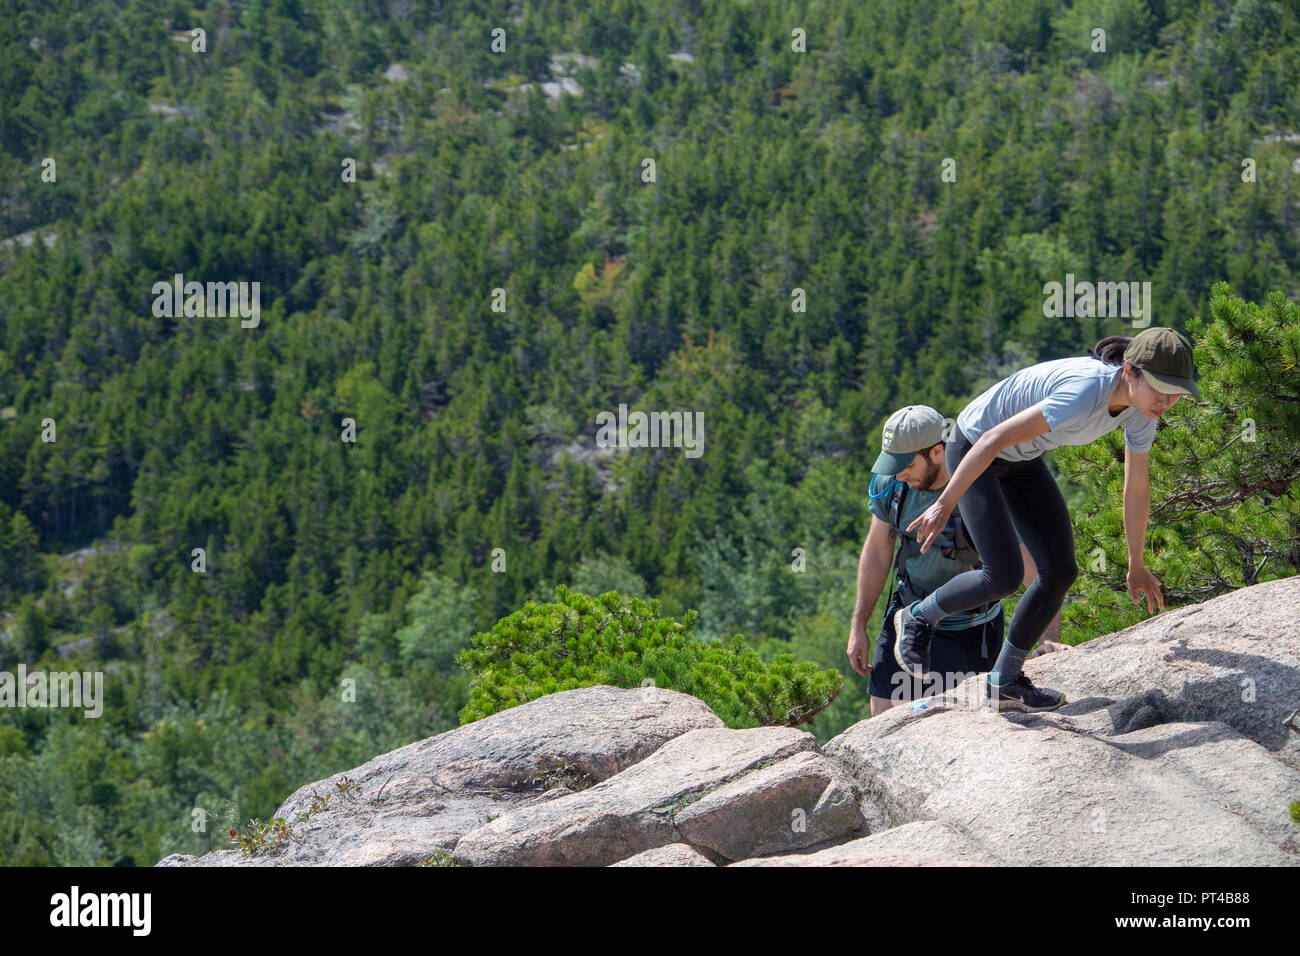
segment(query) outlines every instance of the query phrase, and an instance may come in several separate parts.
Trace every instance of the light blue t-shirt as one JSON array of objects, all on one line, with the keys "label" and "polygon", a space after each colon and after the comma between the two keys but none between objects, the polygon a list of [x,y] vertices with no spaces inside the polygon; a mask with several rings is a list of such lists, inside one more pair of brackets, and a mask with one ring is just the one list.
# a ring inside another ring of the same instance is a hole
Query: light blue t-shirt
[{"label": "light blue t-shirt", "polygon": [[973,444],[985,431],[1036,404],[1049,426],[1050,431],[1029,441],[1004,448],[997,457],[1010,461],[1026,461],[1040,456],[1043,452],[1064,445],[1076,446],[1087,445],[1116,428],[1124,427],[1126,448],[1134,453],[1147,453],[1153,444],[1157,422],[1144,416],[1136,406],[1129,406],[1113,417],[1107,410],[1111,395],[1122,374],[1122,366],[1110,365],[1089,356],[1043,362],[1023,369],[996,383],[967,405],[957,418],[957,424]]}]

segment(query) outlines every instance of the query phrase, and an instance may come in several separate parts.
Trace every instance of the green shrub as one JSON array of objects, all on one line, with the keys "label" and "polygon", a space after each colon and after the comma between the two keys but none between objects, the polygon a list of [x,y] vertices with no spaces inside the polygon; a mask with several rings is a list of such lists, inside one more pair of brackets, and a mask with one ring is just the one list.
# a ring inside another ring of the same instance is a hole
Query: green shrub
[{"label": "green shrub", "polygon": [[727,726],[737,728],[805,723],[834,701],[844,687],[841,675],[784,653],[767,662],[739,635],[716,642],[703,642],[692,635],[697,613],[689,610],[680,622],[660,614],[659,601],[646,602],[609,591],[596,599],[561,586],[556,587],[558,601],[538,606],[534,601],[498,622],[489,632],[477,634],[456,659],[472,674],[469,703],[459,714],[463,724],[557,691],[603,684],[626,688],[652,685],[692,695],[707,703]]}]

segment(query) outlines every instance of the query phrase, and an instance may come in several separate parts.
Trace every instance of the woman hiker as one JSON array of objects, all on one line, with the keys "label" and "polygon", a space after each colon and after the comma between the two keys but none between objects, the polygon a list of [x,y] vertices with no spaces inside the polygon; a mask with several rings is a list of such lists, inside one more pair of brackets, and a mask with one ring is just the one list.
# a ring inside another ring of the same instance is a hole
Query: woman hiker
[{"label": "woman hiker", "polygon": [[1024,660],[1060,607],[1077,573],[1072,526],[1067,506],[1041,455],[1061,445],[1087,445],[1117,427],[1125,430],[1123,517],[1129,557],[1128,586],[1135,604],[1145,595],[1149,612],[1165,607],[1160,583],[1144,565],[1143,550],[1150,509],[1149,456],[1158,420],[1184,393],[1200,398],[1191,340],[1171,328],[1147,328],[1131,338],[1113,335],[1097,343],[1087,356],[1044,362],[1025,368],[991,386],[962,410],[945,454],[951,477],[941,495],[910,525],[925,552],[959,500],[963,517],[982,560],[982,568],[958,574],[924,599],[896,612],[894,654],[900,669],[920,679],[930,670],[930,644],[936,624],[947,615],[1001,599],[1018,589],[1023,573],[1017,530],[1039,572],[1015,608],[1002,649],[984,684],[984,692],[998,710],[1042,711],[1056,709],[1066,701],[1059,691],[1035,688],[1021,671]]}]

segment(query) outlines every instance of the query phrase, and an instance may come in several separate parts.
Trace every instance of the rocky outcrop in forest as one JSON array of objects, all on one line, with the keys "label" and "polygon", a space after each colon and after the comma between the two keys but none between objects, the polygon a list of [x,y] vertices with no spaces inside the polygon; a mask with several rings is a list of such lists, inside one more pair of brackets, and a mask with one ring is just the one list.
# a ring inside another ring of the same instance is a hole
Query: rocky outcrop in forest
[{"label": "rocky outcrop in forest", "polygon": [[592,687],[556,693],[377,757],[352,771],[301,787],[278,810],[293,836],[252,855],[236,850],[164,858],[159,866],[258,865],[412,865],[427,862],[482,866],[935,865],[1295,865],[1300,862],[1300,828],[1289,820],[1288,805],[1300,797],[1300,576],[1243,589],[1199,605],[1164,612],[1138,625],[1026,664],[1034,681],[1064,690],[1070,702],[1056,713],[992,713],[978,705],[975,677],[946,695],[858,722],[821,747],[810,733],[785,726],[730,730],[699,699],[661,688]]}]

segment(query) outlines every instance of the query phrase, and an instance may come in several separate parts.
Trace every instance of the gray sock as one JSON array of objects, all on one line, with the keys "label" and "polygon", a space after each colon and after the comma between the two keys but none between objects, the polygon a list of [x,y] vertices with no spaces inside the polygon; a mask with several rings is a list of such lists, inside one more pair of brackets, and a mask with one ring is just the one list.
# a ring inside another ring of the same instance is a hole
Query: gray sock
[{"label": "gray sock", "polygon": [[941,608],[936,597],[937,592],[933,592],[917,604],[913,605],[911,612],[913,616],[924,620],[932,626],[937,625],[948,612]]},{"label": "gray sock", "polygon": [[997,686],[1012,682],[1021,675],[1023,663],[1030,651],[1018,647],[1006,640],[990,674],[990,681]]}]

